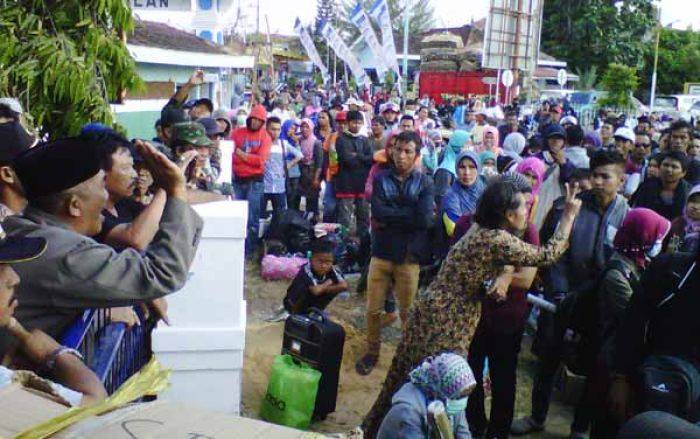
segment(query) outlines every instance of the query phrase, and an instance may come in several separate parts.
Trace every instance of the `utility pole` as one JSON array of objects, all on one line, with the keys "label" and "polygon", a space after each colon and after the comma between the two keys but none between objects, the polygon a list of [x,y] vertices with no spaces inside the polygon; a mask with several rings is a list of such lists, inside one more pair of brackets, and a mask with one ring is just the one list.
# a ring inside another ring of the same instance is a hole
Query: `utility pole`
[{"label": "utility pole", "polygon": [[656,40],[655,45],[654,64],[651,83],[650,100],[649,106],[650,112],[654,112],[654,104],[656,91],[657,75],[658,55],[659,51],[661,28],[661,10],[659,7],[658,21],[656,27]]},{"label": "utility pole", "polygon": [[260,0],[257,0],[257,27],[256,31],[259,37],[260,33]]}]

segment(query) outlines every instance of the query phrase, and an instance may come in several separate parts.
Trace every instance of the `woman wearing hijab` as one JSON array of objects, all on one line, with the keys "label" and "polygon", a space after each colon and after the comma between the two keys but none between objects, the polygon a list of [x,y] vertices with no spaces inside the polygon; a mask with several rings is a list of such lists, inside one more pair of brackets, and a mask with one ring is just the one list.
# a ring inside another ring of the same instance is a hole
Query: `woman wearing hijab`
[{"label": "woman wearing hijab", "polygon": [[479,173],[480,167],[478,157],[474,152],[467,151],[462,153],[457,157],[456,164],[456,178],[450,189],[444,197],[442,207],[442,217],[446,233],[448,237],[452,237],[454,233],[455,224],[461,216],[468,213],[473,214],[480,198],[485,188],[485,184]]},{"label": "woman wearing hijab", "polygon": [[688,195],[686,204],[683,211],[683,215],[675,219],[672,223],[670,235],[668,242],[667,252],[672,253],[677,251],[694,254],[697,252],[700,245],[700,185],[696,185],[691,190]]},{"label": "woman wearing hijab", "polygon": [[503,174],[514,171],[517,164],[523,160],[522,155],[528,142],[523,135],[518,132],[507,134],[503,142],[502,155],[497,156],[497,169],[499,174]]},{"label": "woman wearing hijab", "polygon": [[501,148],[497,145],[499,145],[499,132],[497,128],[490,125],[483,126],[483,139],[481,144],[477,144],[477,152],[489,151],[498,156],[501,152]]},{"label": "woman wearing hijab", "polygon": [[535,212],[538,207],[538,194],[542,184],[546,170],[546,166],[543,161],[535,157],[529,157],[517,164],[516,172],[523,175],[528,179],[532,189],[531,196],[529,202],[529,218],[530,222],[534,222],[535,218]]},{"label": "woman wearing hijab", "polygon": [[469,395],[475,386],[474,376],[467,362],[462,356],[452,353],[444,353],[434,357],[428,357],[422,363],[409,373],[408,380],[393,396],[391,408],[383,419],[377,435],[377,439],[423,439],[431,437],[429,432],[437,430],[428,415],[428,407],[433,400],[442,402],[451,425],[455,439],[467,439],[471,438],[465,415],[465,409]]},{"label": "woman wearing hijab", "polygon": [[652,210],[644,208],[634,208],[628,212],[614,238],[614,251],[607,263],[600,282],[598,292],[598,306],[601,347],[596,366],[586,388],[585,401],[596,413],[592,432],[595,437],[610,437],[602,432],[611,427],[606,415],[605,404],[600,404],[600,395],[606,395],[611,384],[612,355],[615,348],[614,343],[615,336],[623,318],[628,304],[635,288],[638,284],[644,271],[652,259],[661,252],[664,239],[672,226],[669,221]]},{"label": "woman wearing hijab", "polygon": [[478,157],[480,165],[480,173],[488,179],[498,174],[497,167],[497,155],[493,152],[489,150],[485,150],[479,153]]},{"label": "woman wearing hijab", "polygon": [[[314,132],[314,124],[310,119],[306,118],[301,120],[301,135],[299,138],[299,148],[303,156],[299,166],[299,172],[300,176],[299,189],[291,204],[292,208],[299,210],[300,206],[301,198],[304,197],[306,201],[306,212],[312,212],[315,218],[317,217],[319,208],[318,203],[323,160],[323,155],[322,142],[315,137]],[[292,173],[291,168],[289,172],[291,179]]]},{"label": "woman wearing hijab", "polygon": [[469,138],[469,133],[462,130],[455,130],[450,139],[447,146],[441,152],[438,165],[434,175],[436,207],[441,210],[442,200],[452,184],[455,178],[456,160]]},{"label": "woman wearing hijab", "polygon": [[503,145],[503,155],[508,156],[513,158],[513,160],[519,163],[523,160],[522,154],[527,144],[527,140],[525,138],[522,134],[518,132],[514,132],[507,135],[504,140]]}]

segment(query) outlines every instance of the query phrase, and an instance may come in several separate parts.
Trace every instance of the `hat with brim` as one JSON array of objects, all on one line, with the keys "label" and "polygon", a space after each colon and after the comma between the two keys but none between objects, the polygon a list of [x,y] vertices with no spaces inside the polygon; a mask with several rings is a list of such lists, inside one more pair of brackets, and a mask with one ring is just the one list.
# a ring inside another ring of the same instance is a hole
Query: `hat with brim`
[{"label": "hat with brim", "polygon": [[17,99],[9,97],[2,97],[4,98],[0,98],[0,105],[4,105],[8,107],[12,112],[19,114],[23,114],[23,110],[21,106],[21,105]]},{"label": "hat with brim", "polygon": [[[33,260],[41,256],[45,251],[47,247],[47,243],[46,239],[39,237],[29,237],[13,236],[9,237],[0,238],[0,264],[6,264],[26,262]],[[4,232],[0,232],[0,236],[4,236]]]},{"label": "hat with brim", "polygon": [[200,122],[185,122],[173,125],[175,141],[177,143],[187,143],[196,146],[201,146],[208,147],[213,146],[214,142],[207,137],[205,128]]},{"label": "hat with brim", "polygon": [[211,136],[223,134],[224,132],[219,126],[216,119],[212,118],[201,118],[196,121],[204,126],[205,130],[207,136]]},{"label": "hat with brim", "polygon": [[547,127],[544,137],[547,139],[554,138],[559,138],[566,139],[566,132],[562,126],[558,124],[552,124]]},{"label": "hat with brim", "polygon": [[612,136],[616,139],[620,139],[625,140],[632,142],[635,142],[636,138],[634,132],[631,128],[625,127],[620,127],[614,132],[614,136]]}]

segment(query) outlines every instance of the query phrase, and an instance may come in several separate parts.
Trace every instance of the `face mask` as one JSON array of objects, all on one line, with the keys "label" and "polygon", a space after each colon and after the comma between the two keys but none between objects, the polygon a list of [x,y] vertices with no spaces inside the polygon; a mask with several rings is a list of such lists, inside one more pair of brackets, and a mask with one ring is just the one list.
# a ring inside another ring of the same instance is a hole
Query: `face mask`
[{"label": "face mask", "polygon": [[654,244],[646,253],[647,258],[652,259],[660,254],[660,253],[662,249],[662,244],[663,244],[661,240],[657,240]]},{"label": "face mask", "polygon": [[456,400],[447,399],[446,403],[445,408],[447,415],[451,417],[455,417],[466,410],[468,398],[464,397],[465,398],[455,399]]}]

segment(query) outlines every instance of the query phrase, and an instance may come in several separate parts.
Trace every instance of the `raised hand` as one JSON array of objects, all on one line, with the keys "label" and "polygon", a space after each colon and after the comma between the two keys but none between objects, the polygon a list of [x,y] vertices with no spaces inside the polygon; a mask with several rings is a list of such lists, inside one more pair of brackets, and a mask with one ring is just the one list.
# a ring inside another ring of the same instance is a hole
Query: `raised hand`
[{"label": "raised hand", "polygon": [[165,190],[168,196],[186,201],[186,179],[180,167],[165,156],[149,143],[141,140],[136,140],[135,145],[137,149],[153,176],[154,180],[159,187]]},{"label": "raised hand", "polygon": [[575,218],[579,212],[582,204],[582,201],[576,196],[579,194],[580,190],[578,183],[571,184],[566,182],[566,191],[565,204],[563,214],[572,218]]},{"label": "raised hand", "polygon": [[204,71],[200,69],[196,69],[191,76],[188,81],[188,84],[195,86],[200,85],[204,83]]}]

